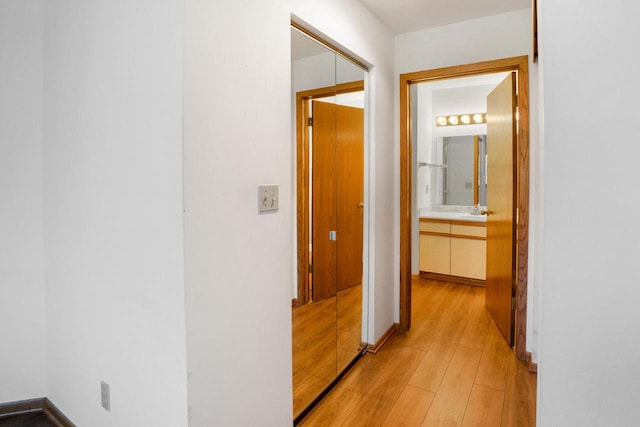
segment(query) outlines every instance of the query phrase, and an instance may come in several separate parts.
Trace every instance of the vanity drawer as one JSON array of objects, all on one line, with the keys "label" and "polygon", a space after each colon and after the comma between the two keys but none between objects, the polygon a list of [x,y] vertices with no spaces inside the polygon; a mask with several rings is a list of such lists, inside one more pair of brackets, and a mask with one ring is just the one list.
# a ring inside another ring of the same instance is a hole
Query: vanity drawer
[{"label": "vanity drawer", "polygon": [[430,221],[426,221],[420,220],[420,231],[423,232],[440,233],[449,234],[451,229],[450,221],[434,222]]},{"label": "vanity drawer", "polygon": [[481,237],[486,238],[486,227],[484,224],[476,226],[477,225],[471,225],[451,224],[451,234],[456,236],[460,236]]}]

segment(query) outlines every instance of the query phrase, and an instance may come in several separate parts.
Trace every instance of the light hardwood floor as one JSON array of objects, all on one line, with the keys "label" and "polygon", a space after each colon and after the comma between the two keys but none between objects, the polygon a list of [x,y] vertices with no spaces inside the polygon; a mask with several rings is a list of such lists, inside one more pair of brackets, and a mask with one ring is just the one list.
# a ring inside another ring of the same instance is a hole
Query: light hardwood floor
[{"label": "light hardwood floor", "polygon": [[362,288],[360,284],[337,292],[336,296],[293,308],[292,313],[293,399],[293,417],[299,415],[336,377],[352,360],[358,356],[361,345]]},{"label": "light hardwood floor", "polygon": [[301,426],[405,426],[522,427],[535,426],[536,375],[529,372],[527,363],[516,360],[513,350],[508,347],[484,306],[484,288],[464,285],[417,279],[412,283],[412,328],[407,334],[395,334],[376,355],[367,354],[303,421]]}]

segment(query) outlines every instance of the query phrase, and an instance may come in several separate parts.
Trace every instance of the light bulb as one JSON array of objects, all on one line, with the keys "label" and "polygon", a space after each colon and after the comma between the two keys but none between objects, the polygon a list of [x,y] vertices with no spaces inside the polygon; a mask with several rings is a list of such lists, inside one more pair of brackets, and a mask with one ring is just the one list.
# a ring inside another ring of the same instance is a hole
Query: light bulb
[{"label": "light bulb", "polygon": [[465,115],[460,116],[460,119],[463,124],[469,124],[471,121],[471,119],[469,115],[465,114]]},{"label": "light bulb", "polygon": [[458,123],[458,118],[459,117],[451,115],[453,116],[449,116],[448,120],[450,124],[455,125],[459,124]]},{"label": "light bulb", "polygon": [[476,123],[482,123],[483,121],[483,115],[478,113],[473,115],[473,121]]},{"label": "light bulb", "polygon": [[437,117],[436,121],[439,126],[446,126],[447,122],[447,118],[442,116],[438,117]]}]

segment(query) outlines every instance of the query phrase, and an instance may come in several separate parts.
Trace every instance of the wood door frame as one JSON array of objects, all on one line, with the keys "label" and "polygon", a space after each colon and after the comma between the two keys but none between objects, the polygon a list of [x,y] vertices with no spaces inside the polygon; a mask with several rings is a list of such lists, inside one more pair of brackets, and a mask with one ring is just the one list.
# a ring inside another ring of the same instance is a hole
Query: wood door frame
[{"label": "wood door frame", "polygon": [[411,326],[411,311],[412,193],[412,156],[410,96],[411,84],[491,73],[517,71],[518,134],[516,144],[517,157],[515,181],[516,191],[517,234],[516,273],[515,348],[517,359],[527,360],[529,356],[526,351],[526,331],[528,259],[529,211],[529,149],[530,139],[528,55],[409,73],[400,75],[400,262],[400,316],[399,331],[408,331]]},{"label": "wood door frame", "polygon": [[309,100],[328,97],[340,94],[364,91],[364,80],[344,83],[333,86],[298,92],[296,94],[296,168],[297,230],[297,291],[296,306],[302,306],[310,301],[309,288],[309,273],[308,269],[309,261],[309,215],[310,211],[309,200],[309,141],[307,129],[307,119],[309,115]]}]

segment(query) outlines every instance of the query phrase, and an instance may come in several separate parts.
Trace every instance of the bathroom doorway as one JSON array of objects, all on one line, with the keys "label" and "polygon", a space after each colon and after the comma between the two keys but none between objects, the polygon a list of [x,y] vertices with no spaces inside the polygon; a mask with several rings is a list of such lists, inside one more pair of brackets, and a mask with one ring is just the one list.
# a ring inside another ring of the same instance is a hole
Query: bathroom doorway
[{"label": "bathroom doorway", "polygon": [[516,356],[523,361],[529,358],[526,349],[526,325],[529,207],[529,118],[528,81],[528,57],[517,57],[405,74],[400,76],[400,113],[401,117],[400,154],[401,162],[400,203],[400,274],[400,331],[408,331],[411,326],[412,235],[415,229],[414,180],[415,159],[411,128],[412,110],[411,90],[415,84],[504,72],[514,72],[518,95],[515,99],[518,117],[513,156],[514,175],[510,183],[513,187],[514,195],[513,215],[511,224],[514,230],[513,244],[514,248],[513,259],[509,261],[513,267],[509,286],[512,288],[507,310],[513,313]]}]

